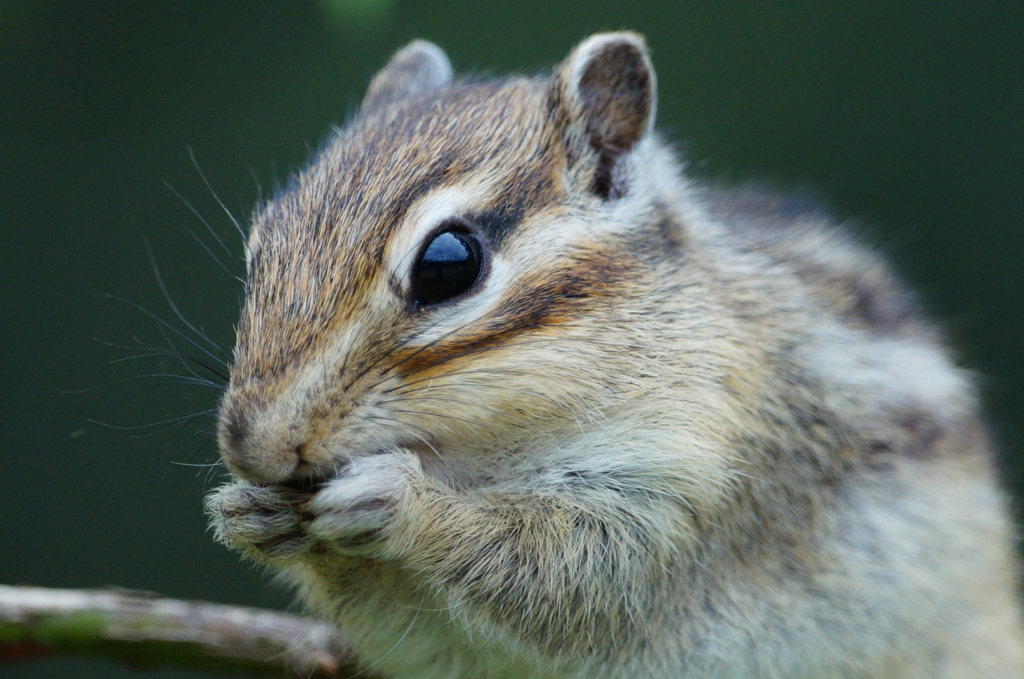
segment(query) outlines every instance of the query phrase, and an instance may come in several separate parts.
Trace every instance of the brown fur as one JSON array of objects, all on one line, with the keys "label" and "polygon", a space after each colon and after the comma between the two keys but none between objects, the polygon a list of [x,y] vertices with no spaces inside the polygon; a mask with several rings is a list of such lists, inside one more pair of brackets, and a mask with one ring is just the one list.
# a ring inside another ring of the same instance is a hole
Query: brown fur
[{"label": "brown fur", "polygon": [[[292,183],[253,218],[247,287],[231,381],[219,413],[223,458],[237,478],[212,494],[207,503],[218,538],[256,561],[279,568],[313,610],[337,620],[368,667],[394,677],[629,677],[845,679],[1005,679],[1024,676],[1024,647],[1010,528],[970,378],[953,364],[937,335],[881,261],[812,206],[754,189],[712,190],[685,179],[653,131],[655,76],[639,35],[595,35],[579,45],[550,77],[450,82],[448,62],[436,47],[414,42],[374,79],[364,106]],[[410,297],[410,270],[430,239],[454,223],[478,240],[485,264],[472,287],[431,307]]]}]

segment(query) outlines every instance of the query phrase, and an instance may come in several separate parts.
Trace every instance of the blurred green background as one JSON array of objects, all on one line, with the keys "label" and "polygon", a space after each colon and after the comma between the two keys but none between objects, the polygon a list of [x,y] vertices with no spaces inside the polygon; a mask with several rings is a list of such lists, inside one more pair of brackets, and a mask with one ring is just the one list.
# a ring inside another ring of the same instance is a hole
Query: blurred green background
[{"label": "blurred green background", "polygon": [[[124,304],[97,297],[104,292],[124,297],[169,318],[138,232],[149,237],[170,291],[186,315],[223,343],[230,344],[239,288],[187,233],[204,228],[164,183],[174,186],[239,253],[238,238],[190,160],[188,148],[228,208],[244,218],[263,191],[302,163],[326,132],[358,104],[367,81],[392,51],[413,37],[427,37],[447,49],[457,69],[490,72],[540,69],[562,58],[577,40],[594,31],[632,27],[647,34],[660,78],[659,127],[686,150],[693,173],[723,181],[754,179],[818,193],[888,253],[947,329],[967,366],[978,371],[1003,450],[1005,483],[1021,497],[1024,442],[1024,266],[1024,4],[936,0],[843,2],[828,0],[755,3],[726,0],[695,2],[414,2],[407,0],[200,3],[0,0],[0,322],[3,336],[0,582],[68,587],[119,586],[154,590],[173,596],[282,607],[289,597],[209,539],[201,512],[201,496],[212,484],[205,466],[217,457],[208,416],[177,430],[113,429],[91,421],[128,428],[214,407],[216,393],[148,377],[77,394],[63,392],[177,368],[171,360],[108,362],[131,353],[98,343],[165,342],[154,320]],[[0,669],[0,676],[128,677],[136,673],[98,661],[57,660]]]}]

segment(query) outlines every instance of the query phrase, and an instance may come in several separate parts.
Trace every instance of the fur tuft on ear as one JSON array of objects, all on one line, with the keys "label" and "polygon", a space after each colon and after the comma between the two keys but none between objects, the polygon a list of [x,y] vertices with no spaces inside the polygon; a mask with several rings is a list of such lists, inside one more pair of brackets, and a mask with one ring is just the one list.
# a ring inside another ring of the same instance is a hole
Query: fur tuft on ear
[{"label": "fur tuft on ear", "polygon": [[[567,143],[573,145],[581,131],[587,145],[597,154],[597,166],[593,176],[592,190],[603,198],[612,199],[622,195],[627,187],[616,177],[615,168],[620,157],[631,150],[653,127],[656,101],[655,76],[643,37],[633,32],[598,33],[582,41],[558,68],[553,76],[555,105],[562,107],[569,124]],[[569,149],[578,153],[584,149]]]},{"label": "fur tuft on ear", "polygon": [[445,52],[433,43],[423,40],[415,40],[398,51],[390,60],[387,65],[374,76],[362,103],[362,109],[367,110],[443,86],[451,81],[453,72],[452,67]]}]

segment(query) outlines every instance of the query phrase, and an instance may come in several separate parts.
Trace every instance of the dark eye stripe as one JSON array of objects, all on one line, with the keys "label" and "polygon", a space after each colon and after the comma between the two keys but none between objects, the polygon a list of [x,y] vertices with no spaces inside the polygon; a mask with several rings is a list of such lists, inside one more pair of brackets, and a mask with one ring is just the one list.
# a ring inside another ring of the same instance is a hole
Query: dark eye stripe
[{"label": "dark eye stripe", "polygon": [[395,352],[397,372],[405,376],[420,373],[460,356],[474,355],[489,348],[512,346],[511,338],[545,328],[552,328],[579,318],[592,308],[606,304],[608,297],[621,294],[621,286],[629,280],[628,274],[636,264],[632,254],[627,251],[604,247],[581,251],[558,266],[535,271],[523,277],[497,304],[498,310],[475,322],[424,346],[412,342],[403,351]]}]

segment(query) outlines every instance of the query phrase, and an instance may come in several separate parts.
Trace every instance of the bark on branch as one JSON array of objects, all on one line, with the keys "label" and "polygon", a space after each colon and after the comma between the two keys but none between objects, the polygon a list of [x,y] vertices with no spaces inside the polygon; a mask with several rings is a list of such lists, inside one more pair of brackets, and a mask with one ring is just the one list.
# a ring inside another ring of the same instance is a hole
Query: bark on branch
[{"label": "bark on branch", "polygon": [[[123,590],[68,590],[0,585],[0,662],[56,655],[87,655],[107,657],[137,667],[172,666],[225,674],[300,678],[348,677],[359,672],[348,647],[332,625],[292,615],[256,609],[164,598],[157,595]],[[368,679],[373,676],[363,672],[358,676]]]}]

